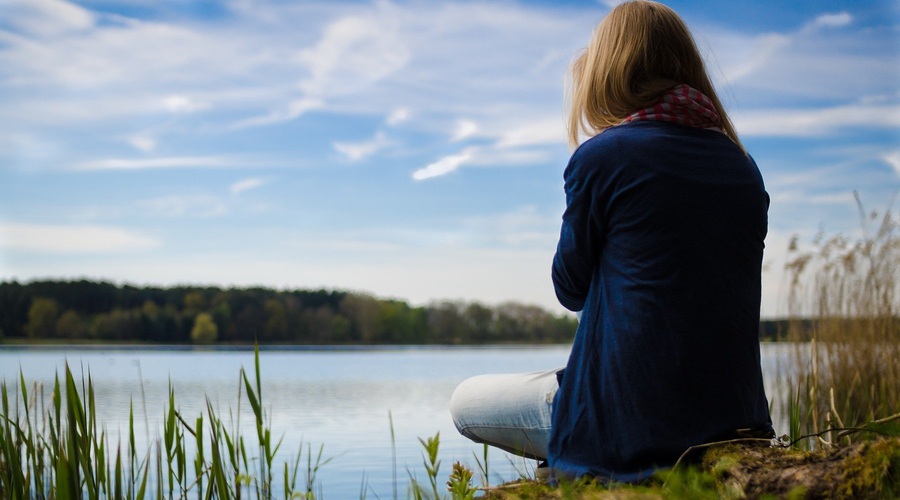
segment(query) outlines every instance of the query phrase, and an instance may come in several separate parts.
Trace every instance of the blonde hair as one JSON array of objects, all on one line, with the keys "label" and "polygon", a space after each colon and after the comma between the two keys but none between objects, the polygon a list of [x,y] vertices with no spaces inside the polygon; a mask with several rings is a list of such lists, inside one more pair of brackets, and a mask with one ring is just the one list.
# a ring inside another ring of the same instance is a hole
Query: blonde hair
[{"label": "blonde hair", "polygon": [[595,30],[589,45],[573,63],[569,88],[571,104],[568,128],[569,143],[577,147],[581,133],[592,136],[622,121],[625,117],[658,101],[667,90],[679,84],[687,84],[706,95],[712,102],[721,119],[723,132],[740,147],[744,149],[727,114],[719,99],[707,74],[702,58],[691,34],[683,20],[670,8],[657,2],[638,0],[617,5],[601,22]]}]

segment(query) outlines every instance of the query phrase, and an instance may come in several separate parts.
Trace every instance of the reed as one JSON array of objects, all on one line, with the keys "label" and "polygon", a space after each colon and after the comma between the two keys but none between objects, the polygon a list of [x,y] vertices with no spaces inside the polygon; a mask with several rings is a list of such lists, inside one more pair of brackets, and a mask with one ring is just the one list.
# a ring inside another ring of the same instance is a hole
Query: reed
[{"label": "reed", "polygon": [[[30,390],[21,371],[18,382],[22,394],[17,394],[4,382],[0,383],[0,499],[68,499],[72,498],[141,500],[146,499],[239,499],[243,498],[272,499],[276,456],[282,440],[274,441],[262,399],[259,352],[256,348],[254,359],[255,371],[253,381],[242,369],[239,375],[255,420],[257,456],[248,455],[246,438],[240,433],[239,417],[230,419],[236,424],[230,430],[208,399],[205,410],[190,424],[177,410],[174,388],[170,381],[167,406],[164,411],[162,436],[141,453],[136,449],[133,403],[130,408],[125,452],[120,439],[112,447],[110,438],[97,421],[94,387],[90,373],[78,383],[67,363],[61,380],[57,374],[47,407],[43,387],[35,383]],[[286,460],[282,469],[282,491],[285,498],[319,499],[322,492],[316,473],[331,460],[323,457],[323,446],[316,452],[301,443],[297,452]],[[305,484],[297,483],[305,455]],[[258,469],[251,470],[250,463],[258,463]]]},{"label": "reed", "polygon": [[[789,414],[791,437],[811,436],[798,441],[801,446],[811,448],[887,432],[896,435],[900,429],[900,274],[900,223],[890,206],[883,214],[867,213],[857,195],[857,202],[861,218],[861,235],[854,239],[841,234],[829,235],[820,231],[808,249],[801,250],[796,236],[789,246],[790,257],[786,269],[790,282],[788,305],[790,319],[787,329],[787,338],[795,343],[796,372],[788,377],[788,390],[782,401]],[[855,432],[864,428],[867,432]]]}]

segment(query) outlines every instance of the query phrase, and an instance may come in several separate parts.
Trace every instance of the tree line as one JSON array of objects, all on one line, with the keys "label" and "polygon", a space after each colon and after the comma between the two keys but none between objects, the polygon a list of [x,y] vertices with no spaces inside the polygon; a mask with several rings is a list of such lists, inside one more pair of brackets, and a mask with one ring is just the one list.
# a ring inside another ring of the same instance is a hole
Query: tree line
[{"label": "tree line", "polygon": [[141,287],[86,280],[69,281],[45,280],[25,283],[0,281],[0,338],[71,341],[178,343],[388,344],[558,343],[572,341],[577,325],[575,318],[568,315],[556,315],[536,306],[510,302],[493,308],[476,302],[440,301],[423,306],[412,306],[401,300],[377,298],[369,294],[334,290],[276,290],[262,287],[230,288],[191,286]]}]

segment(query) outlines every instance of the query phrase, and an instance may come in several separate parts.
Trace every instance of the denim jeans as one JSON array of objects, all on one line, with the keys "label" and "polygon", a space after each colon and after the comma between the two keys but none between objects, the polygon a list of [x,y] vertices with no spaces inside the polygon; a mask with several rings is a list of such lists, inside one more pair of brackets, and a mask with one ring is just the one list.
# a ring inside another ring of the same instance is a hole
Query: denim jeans
[{"label": "denim jeans", "polygon": [[455,389],[450,402],[450,410],[455,425],[462,435],[478,443],[485,443],[517,455],[539,460],[546,460],[550,431],[553,399],[558,388],[557,370],[512,374],[492,374],[475,376],[464,381]]}]

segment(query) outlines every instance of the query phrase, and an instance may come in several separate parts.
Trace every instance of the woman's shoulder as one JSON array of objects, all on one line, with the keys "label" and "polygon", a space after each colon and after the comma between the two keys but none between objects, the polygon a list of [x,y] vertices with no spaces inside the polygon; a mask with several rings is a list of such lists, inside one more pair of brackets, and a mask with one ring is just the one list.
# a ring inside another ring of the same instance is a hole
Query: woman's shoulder
[{"label": "woman's shoulder", "polygon": [[596,154],[606,152],[616,148],[629,148],[635,144],[652,140],[669,125],[661,122],[643,121],[616,125],[608,128],[596,135],[587,139],[576,149],[576,153],[587,154]]},{"label": "woman's shoulder", "polygon": [[631,162],[629,156],[642,148],[636,142],[642,140],[632,132],[629,125],[623,125],[609,128],[581,143],[572,154],[566,169],[565,178],[578,177],[587,179],[596,176],[601,176],[607,178],[614,177]]},{"label": "woman's shoulder", "polygon": [[657,124],[650,122],[636,122],[610,127],[580,144],[572,154],[572,160],[576,162],[588,162],[594,164],[598,162],[619,161],[638,151],[642,150],[648,141],[652,142],[657,134]]},{"label": "woman's shoulder", "polygon": [[[691,150],[695,148],[701,148],[711,153],[717,152],[726,153],[741,149],[719,130],[704,129],[678,124],[656,121],[637,121],[611,127],[583,142],[572,155],[593,158],[614,157],[620,159],[636,154],[643,155],[650,151],[677,153],[682,150]],[[745,156],[741,150],[740,155]]]},{"label": "woman's shoulder", "polygon": [[698,175],[704,171],[704,165],[719,173],[725,164],[757,171],[754,161],[724,134],[716,130],[696,128],[672,123],[649,121],[639,121],[611,127],[585,141],[573,152],[567,169],[568,173],[584,176],[601,175],[609,177],[624,175],[628,177],[666,170],[682,170],[686,164]]}]

